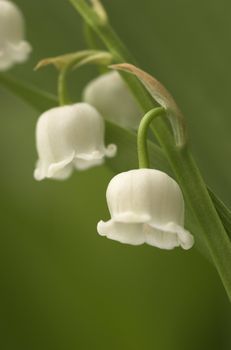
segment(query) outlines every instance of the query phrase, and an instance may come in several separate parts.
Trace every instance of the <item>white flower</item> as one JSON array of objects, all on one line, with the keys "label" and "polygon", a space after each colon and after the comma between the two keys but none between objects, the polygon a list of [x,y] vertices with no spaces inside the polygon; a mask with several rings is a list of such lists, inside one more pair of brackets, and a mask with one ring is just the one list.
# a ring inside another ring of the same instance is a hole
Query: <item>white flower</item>
[{"label": "white flower", "polygon": [[39,157],[34,174],[35,180],[41,180],[45,178],[64,179],[68,178],[74,169],[83,170],[102,164],[106,155],[108,157],[113,157],[116,152],[116,146],[111,144],[106,148],[104,144],[104,120],[95,108],[85,103],[76,103],[76,104],[53,108],[47,111],[41,115],[37,123],[36,132],[36,137],[37,149]]},{"label": "white flower", "polygon": [[21,12],[17,6],[11,2],[7,0],[0,0],[0,71],[4,71],[10,68],[15,64],[24,62],[28,57],[28,56],[31,51],[31,47],[29,43],[24,40],[24,21],[23,16]]},{"label": "white flower", "polygon": [[181,190],[176,182],[166,174],[158,170],[146,169],[140,169],[138,170],[133,170],[116,175],[109,184],[107,191],[107,200],[111,218],[108,222],[99,221],[97,228],[99,234],[120,242],[135,245],[146,243],[153,246],[164,249],[172,249],[180,245],[184,249],[190,249],[194,243],[193,237],[189,232],[184,229],[184,202]]},{"label": "white flower", "polygon": [[114,71],[103,75],[90,82],[85,88],[83,95],[83,100],[88,103],[92,105],[102,114],[104,118],[110,121],[123,127],[128,128],[137,129],[143,113],[141,109],[132,94],[129,90],[125,83],[117,72]]}]

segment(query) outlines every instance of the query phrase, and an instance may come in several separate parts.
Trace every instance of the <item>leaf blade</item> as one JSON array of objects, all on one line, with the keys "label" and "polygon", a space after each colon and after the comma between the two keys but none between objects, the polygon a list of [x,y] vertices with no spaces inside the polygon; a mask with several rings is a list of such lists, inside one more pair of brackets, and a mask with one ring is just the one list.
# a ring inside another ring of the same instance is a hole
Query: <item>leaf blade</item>
[{"label": "leaf blade", "polygon": [[22,82],[7,74],[0,73],[0,85],[12,93],[16,96],[21,98],[25,102],[36,109],[40,112],[42,112],[53,107],[57,106],[58,100],[56,96],[49,93],[41,90],[28,83]]}]

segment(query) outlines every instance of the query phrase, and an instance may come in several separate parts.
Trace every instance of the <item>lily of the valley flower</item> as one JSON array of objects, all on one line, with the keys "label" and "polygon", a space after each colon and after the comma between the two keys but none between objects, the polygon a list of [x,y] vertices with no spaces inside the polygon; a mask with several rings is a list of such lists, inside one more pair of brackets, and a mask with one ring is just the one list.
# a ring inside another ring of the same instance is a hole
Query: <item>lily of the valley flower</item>
[{"label": "lily of the valley flower", "polygon": [[104,121],[102,117],[95,108],[85,103],[76,103],[76,104],[58,107],[49,110],[42,114],[38,121],[36,131],[36,137],[37,149],[39,157],[34,174],[35,180],[41,180],[45,178],[64,179],[68,178],[74,169],[83,170],[102,164],[105,157],[113,157],[116,152],[116,146],[112,144],[106,147],[104,144]]},{"label": "lily of the valley flower", "polygon": [[88,103],[92,105],[102,114],[104,118],[122,127],[136,129],[138,128],[140,120],[141,120],[142,112],[138,104],[126,85],[118,73],[114,71],[103,75],[90,82],[85,88],[83,95],[83,100]]},{"label": "lily of the valley flower", "polygon": [[145,243],[163,249],[172,249],[180,245],[184,249],[189,249],[193,246],[194,242],[193,236],[183,227],[184,223],[184,202],[181,190],[176,182],[166,174],[160,171],[151,169],[140,169],[138,170],[132,170],[116,175],[109,184],[107,191],[107,200],[109,209],[112,219],[106,222],[100,221],[97,228],[100,235],[106,236],[110,239],[129,244],[138,245]]},{"label": "lily of the valley flower", "polygon": [[24,40],[24,21],[23,16],[21,12],[17,6],[11,2],[7,0],[0,0],[0,71],[4,71],[10,68],[17,63],[23,63],[27,59],[29,54],[31,51],[31,47],[29,43]]}]

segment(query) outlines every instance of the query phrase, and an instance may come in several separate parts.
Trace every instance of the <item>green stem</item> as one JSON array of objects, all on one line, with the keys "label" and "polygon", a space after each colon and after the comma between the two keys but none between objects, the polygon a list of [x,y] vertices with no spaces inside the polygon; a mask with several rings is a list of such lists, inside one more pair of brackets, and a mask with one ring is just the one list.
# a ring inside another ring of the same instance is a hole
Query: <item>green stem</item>
[{"label": "green stem", "polygon": [[59,74],[58,81],[58,98],[60,106],[66,105],[71,103],[71,102],[68,91],[67,84],[67,76],[69,72],[70,68],[70,66],[68,65],[62,69],[61,70]]},{"label": "green stem", "polygon": [[93,50],[97,50],[99,49],[98,44],[95,39],[95,33],[89,25],[85,22],[84,21],[83,28],[83,32],[85,41],[89,49]]},{"label": "green stem", "polygon": [[[186,203],[197,223],[199,232],[203,234],[203,239],[220,276],[230,300],[231,300],[231,243],[216,211],[201,175],[195,163],[188,146],[181,150],[175,147],[173,137],[164,119],[157,118],[153,123],[152,129],[164,151],[167,158],[175,174],[175,176],[182,189]],[[127,62],[136,64],[133,58],[122,43],[108,23],[102,25],[97,15],[87,3],[85,0],[70,0],[70,1],[88,24],[92,27],[118,62]],[[137,99],[145,112],[149,111],[155,107],[154,101],[137,79],[127,74],[122,74],[134,95]]]},{"label": "green stem", "polygon": [[161,116],[165,112],[165,108],[159,107],[161,108],[155,108],[146,113],[144,117],[141,120],[138,131],[137,140],[138,159],[139,163],[139,168],[149,168],[150,166],[148,151],[147,140],[147,133],[151,122],[157,117]]},{"label": "green stem", "polygon": [[[92,29],[86,22],[84,22],[83,31],[84,36],[87,47],[92,50],[97,51],[102,50],[103,44],[100,40],[97,35]],[[101,65],[97,67],[97,68],[100,75],[104,74],[109,71],[108,67]]]}]

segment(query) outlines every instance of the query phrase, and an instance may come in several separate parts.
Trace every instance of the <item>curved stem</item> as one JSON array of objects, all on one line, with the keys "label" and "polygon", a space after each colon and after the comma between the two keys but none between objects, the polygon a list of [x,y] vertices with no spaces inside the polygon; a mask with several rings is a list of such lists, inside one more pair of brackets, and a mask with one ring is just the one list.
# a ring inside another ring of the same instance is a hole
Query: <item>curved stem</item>
[{"label": "curved stem", "polygon": [[147,113],[145,115],[141,120],[138,131],[137,140],[138,160],[139,164],[139,168],[149,168],[150,166],[148,151],[147,142],[147,135],[148,129],[150,125],[154,118],[161,116],[165,111],[166,110],[162,107],[158,107],[160,108],[155,108],[151,110]]}]

